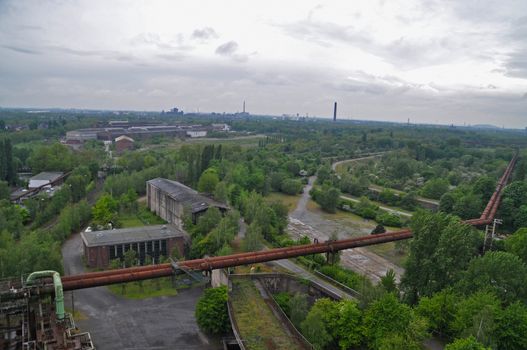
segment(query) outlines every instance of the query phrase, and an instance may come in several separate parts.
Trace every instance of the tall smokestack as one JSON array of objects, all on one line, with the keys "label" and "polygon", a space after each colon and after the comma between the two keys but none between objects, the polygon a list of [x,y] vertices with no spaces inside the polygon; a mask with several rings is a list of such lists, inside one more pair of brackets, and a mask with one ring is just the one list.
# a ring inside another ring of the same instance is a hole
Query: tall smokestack
[{"label": "tall smokestack", "polygon": [[333,121],[336,121],[337,115],[337,102],[334,102],[334,110],[333,117]]},{"label": "tall smokestack", "polygon": [[243,113],[245,113],[245,99],[243,102]]}]

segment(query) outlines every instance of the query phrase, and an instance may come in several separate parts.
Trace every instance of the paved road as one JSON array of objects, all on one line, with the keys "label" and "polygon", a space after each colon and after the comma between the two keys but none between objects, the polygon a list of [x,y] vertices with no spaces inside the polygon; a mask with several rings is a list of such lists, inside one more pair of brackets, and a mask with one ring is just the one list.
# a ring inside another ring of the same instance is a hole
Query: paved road
[{"label": "paved road", "polygon": [[[350,163],[370,159],[377,158],[388,152],[381,152],[376,154],[364,157],[357,158],[344,160],[336,162],[331,165],[333,171],[336,171],[336,167],[341,164],[346,163]],[[416,196],[416,199],[421,202],[426,203],[433,206],[439,206],[439,201],[422,197],[420,196]],[[368,187],[370,191],[381,192],[384,188],[377,185],[372,184]],[[405,193],[404,192],[393,189],[389,189],[397,194]]]},{"label": "paved road", "polygon": [[[200,349],[211,350],[222,349],[219,339],[213,339],[206,336],[199,331],[194,315],[195,305],[203,290],[199,288],[187,289],[172,297],[159,297],[140,300],[131,300],[122,298],[110,293],[106,287],[99,287],[74,291],[75,310],[80,310],[88,319],[77,321],[77,325],[83,330],[90,332],[95,345],[98,350],[113,349],[150,349],[163,350],[174,349],[195,350]],[[62,252],[64,260],[65,274],[76,274],[84,272],[82,261],[82,241],[78,233],[63,244]],[[66,307],[71,308],[71,292],[66,292]]]},{"label": "paved road", "polygon": [[[321,242],[329,239],[332,233],[336,233],[339,239],[369,235],[375,224],[366,222],[359,227],[352,227],[343,224],[335,220],[329,220],[314,212],[307,210],[307,204],[310,198],[309,193],[317,177],[312,176],[305,187],[302,196],[299,200],[296,208],[289,216],[288,232],[294,237],[308,236],[312,239],[316,238]],[[385,276],[386,272],[391,269],[395,271],[397,282],[404,273],[404,269],[398,266],[370,251],[366,248],[355,248],[342,251],[341,258],[341,265],[367,276],[374,282],[379,282],[381,277]]]},{"label": "paved road", "polygon": [[331,166],[333,171],[336,171],[336,167],[341,164],[345,163],[349,163],[359,161],[376,158],[381,156],[388,152],[380,152],[375,154],[363,157],[356,158],[343,160],[341,161],[334,162]]}]

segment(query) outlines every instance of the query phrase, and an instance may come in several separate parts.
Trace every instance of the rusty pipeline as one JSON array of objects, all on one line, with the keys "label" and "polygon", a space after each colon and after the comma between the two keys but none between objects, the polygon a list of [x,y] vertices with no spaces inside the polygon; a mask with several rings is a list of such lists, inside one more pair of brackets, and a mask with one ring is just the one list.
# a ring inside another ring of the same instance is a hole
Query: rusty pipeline
[{"label": "rusty pipeline", "polygon": [[[307,255],[331,252],[412,238],[412,233],[409,228],[404,230],[341,240],[272,249],[264,251],[241,253],[225,256],[204,258],[177,262],[178,266],[192,270],[210,271],[210,270],[284,259]],[[128,268],[66,276],[62,278],[64,290],[73,290],[134,281],[170,276],[174,273],[172,264],[163,264]],[[516,153],[508,165],[486,207],[479,218],[467,220],[463,223],[475,226],[479,226],[491,223],[500,204],[502,192],[512,173],[517,157]]]}]

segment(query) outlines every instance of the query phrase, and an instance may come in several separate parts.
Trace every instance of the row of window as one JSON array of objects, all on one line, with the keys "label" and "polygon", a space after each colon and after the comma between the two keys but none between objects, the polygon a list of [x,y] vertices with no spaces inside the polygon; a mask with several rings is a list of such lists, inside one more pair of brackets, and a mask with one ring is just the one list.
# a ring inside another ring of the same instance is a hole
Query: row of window
[{"label": "row of window", "polygon": [[122,259],[124,255],[124,253],[130,250],[134,250],[137,254],[137,258],[139,259],[141,264],[143,264],[147,255],[151,257],[156,263],[159,261],[160,256],[168,257],[167,244],[167,240],[155,240],[153,241],[149,241],[133,243],[122,244],[114,245],[109,246],[109,255],[110,261],[117,258]]}]

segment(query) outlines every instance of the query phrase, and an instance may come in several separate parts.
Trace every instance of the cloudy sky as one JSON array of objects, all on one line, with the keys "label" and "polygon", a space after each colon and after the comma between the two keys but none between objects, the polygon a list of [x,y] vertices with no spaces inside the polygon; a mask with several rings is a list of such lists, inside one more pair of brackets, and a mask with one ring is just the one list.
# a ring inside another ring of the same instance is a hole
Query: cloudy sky
[{"label": "cloudy sky", "polygon": [[257,114],[294,114],[330,117],[334,100],[339,102],[339,117],[346,118],[442,123],[492,124],[524,128],[527,124],[527,0],[401,1],[310,1],[224,1],[44,0],[0,0],[0,107],[65,107],[111,109],[160,110],[177,106],[189,111],[239,112],[245,99],[249,112]]}]

